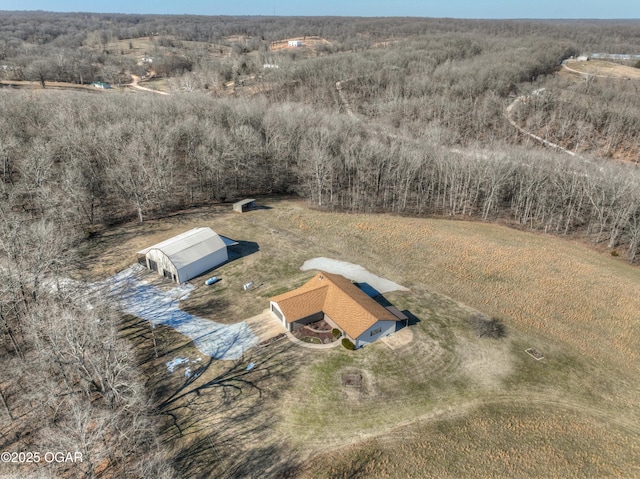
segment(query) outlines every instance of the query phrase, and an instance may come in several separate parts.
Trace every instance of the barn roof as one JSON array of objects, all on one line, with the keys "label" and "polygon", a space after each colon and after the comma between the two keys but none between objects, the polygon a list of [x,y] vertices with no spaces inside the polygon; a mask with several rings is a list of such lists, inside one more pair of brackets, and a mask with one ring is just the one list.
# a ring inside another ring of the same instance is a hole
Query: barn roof
[{"label": "barn roof", "polygon": [[139,251],[138,254],[145,255],[152,249],[157,249],[163,252],[171,261],[177,269],[181,268],[196,261],[201,258],[221,249],[226,247],[227,245],[223,238],[208,227],[198,227],[178,235]]},{"label": "barn roof", "polygon": [[374,300],[343,276],[324,272],[320,272],[298,289],[270,298],[270,301],[277,303],[289,323],[321,311],[328,315],[333,321],[351,337],[355,339],[372,326],[379,320],[396,321],[400,319]]}]

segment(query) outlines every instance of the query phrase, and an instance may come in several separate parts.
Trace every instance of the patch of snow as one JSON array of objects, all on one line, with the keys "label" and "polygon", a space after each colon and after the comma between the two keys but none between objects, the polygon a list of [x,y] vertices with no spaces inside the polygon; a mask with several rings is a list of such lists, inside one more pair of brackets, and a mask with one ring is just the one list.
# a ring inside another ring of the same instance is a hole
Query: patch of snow
[{"label": "patch of snow", "polygon": [[367,283],[381,293],[393,291],[408,291],[408,289],[396,283],[381,277],[375,275],[359,265],[347,262],[324,257],[318,257],[305,261],[300,269],[304,271],[311,270],[318,270],[340,275],[359,283]]},{"label": "patch of snow", "polygon": [[167,362],[166,365],[169,372],[173,373],[176,366],[181,365],[179,364],[189,363],[189,359],[185,358],[175,358],[172,360]]},{"label": "patch of snow", "polygon": [[186,368],[184,373],[185,377],[189,378],[191,375],[191,370],[190,368]]},{"label": "patch of snow", "polygon": [[146,268],[138,264],[137,263],[101,282],[84,284],[71,280],[56,284],[59,290],[65,288],[80,290],[89,303],[88,295],[94,293],[113,298],[121,311],[149,321],[153,326],[162,325],[168,326],[191,339],[200,352],[215,359],[232,360],[240,358],[245,351],[258,343],[258,339],[251,331],[245,322],[227,325],[216,322],[190,314],[180,309],[178,301],[186,299],[194,288],[191,284],[180,284],[167,291],[154,286],[144,279]]}]

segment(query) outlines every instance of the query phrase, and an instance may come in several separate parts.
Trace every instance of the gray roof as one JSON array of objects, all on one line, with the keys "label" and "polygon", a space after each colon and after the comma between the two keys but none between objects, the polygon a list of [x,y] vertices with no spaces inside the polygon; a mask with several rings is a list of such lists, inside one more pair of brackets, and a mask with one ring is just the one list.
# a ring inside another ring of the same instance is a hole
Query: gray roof
[{"label": "gray roof", "polygon": [[144,255],[152,249],[157,249],[163,252],[171,261],[177,269],[181,268],[196,261],[201,258],[221,249],[227,246],[221,237],[208,227],[198,227],[139,251],[138,254]]},{"label": "gray roof", "polygon": [[244,205],[253,202],[257,201],[254,199],[244,199],[242,200],[235,203],[234,202],[234,206],[239,205]]}]

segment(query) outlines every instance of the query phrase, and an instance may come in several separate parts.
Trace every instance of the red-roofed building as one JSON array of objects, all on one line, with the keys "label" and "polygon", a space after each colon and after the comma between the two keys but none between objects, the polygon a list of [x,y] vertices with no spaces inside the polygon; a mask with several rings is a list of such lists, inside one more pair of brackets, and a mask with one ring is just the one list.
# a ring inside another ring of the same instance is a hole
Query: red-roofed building
[{"label": "red-roofed building", "polygon": [[320,272],[298,289],[270,298],[270,310],[282,321],[287,331],[293,331],[323,318],[344,332],[357,348],[371,343],[396,331],[398,321],[406,321],[406,316],[394,313],[377,302],[344,277],[339,275]]}]

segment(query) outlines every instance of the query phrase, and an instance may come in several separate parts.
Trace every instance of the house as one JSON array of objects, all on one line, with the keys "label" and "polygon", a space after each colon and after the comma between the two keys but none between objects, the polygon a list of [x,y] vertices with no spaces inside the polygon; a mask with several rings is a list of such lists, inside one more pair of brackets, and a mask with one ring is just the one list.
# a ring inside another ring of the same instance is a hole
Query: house
[{"label": "house", "polygon": [[306,325],[323,319],[333,326],[341,330],[357,349],[391,334],[399,328],[398,322],[407,321],[407,317],[393,307],[386,308],[373,299],[350,281],[341,275],[320,272],[298,289],[270,298],[270,309],[282,322],[288,331],[294,331]]},{"label": "house", "polygon": [[241,212],[242,213],[256,208],[255,199],[244,199],[233,204],[233,210],[237,212]]},{"label": "house", "polygon": [[302,46],[302,41],[298,40],[289,40],[288,42],[288,46],[291,47],[298,47]]},{"label": "house", "polygon": [[175,282],[182,283],[218,266],[228,260],[228,254],[227,247],[239,243],[219,235],[207,227],[198,227],[136,252],[138,256],[138,262],[153,271]]}]

